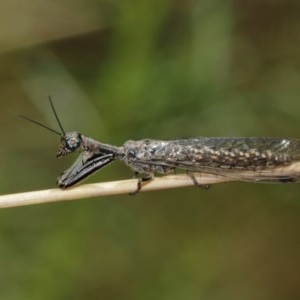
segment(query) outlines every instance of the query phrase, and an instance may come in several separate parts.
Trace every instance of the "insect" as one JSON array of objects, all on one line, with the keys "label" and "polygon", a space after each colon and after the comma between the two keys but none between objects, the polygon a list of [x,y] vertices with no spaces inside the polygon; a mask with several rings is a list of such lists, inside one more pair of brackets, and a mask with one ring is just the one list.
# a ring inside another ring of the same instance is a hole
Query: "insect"
[{"label": "insect", "polygon": [[57,131],[43,124],[22,115],[18,116],[47,129],[61,136],[61,141],[56,157],[62,157],[78,150],[82,151],[72,166],[61,174],[57,180],[58,186],[63,189],[71,187],[105,166],[116,160],[122,161],[134,171],[136,176],[141,175],[138,179],[137,189],[130,194],[136,194],[141,188],[144,181],[151,180],[155,173],[166,175],[178,169],[187,171],[196,186],[207,188],[207,185],[202,185],[196,179],[193,173],[208,173],[231,178],[236,181],[276,183],[296,182],[300,180],[300,139],[291,139],[267,137],[200,137],[191,139],[169,140],[161,140],[145,139],[137,141],[129,140],[119,147],[103,143],[83,135],[77,131],[65,132],[60,122],[52,101],[49,96],[50,104],[61,131]]}]

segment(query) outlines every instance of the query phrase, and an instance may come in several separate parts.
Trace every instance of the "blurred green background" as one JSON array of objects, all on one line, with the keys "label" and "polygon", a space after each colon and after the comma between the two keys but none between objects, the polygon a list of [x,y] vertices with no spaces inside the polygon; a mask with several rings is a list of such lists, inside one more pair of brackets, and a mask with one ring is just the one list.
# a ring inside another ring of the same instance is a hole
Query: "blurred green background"
[{"label": "blurred green background", "polygon": [[[1,194],[21,192],[55,187],[56,177],[75,160],[76,155],[55,160],[59,136],[13,116],[14,111],[59,129],[46,98],[51,94],[65,130],[77,130],[102,142],[118,145],[129,139],[153,138],[168,139],[202,136],[278,136],[299,138],[300,114],[300,4],[298,0],[290,1],[153,0],[135,1],[98,0],[46,1],[2,0],[0,4],[0,63],[1,153],[0,184]],[[107,299],[238,300],[298,299],[300,291],[300,234],[300,185],[259,185],[244,183],[218,184],[205,192],[194,187],[145,193],[132,197],[127,195],[0,210],[0,299],[10,300],[21,299]],[[120,163],[115,163],[90,178],[88,182],[117,180],[131,178],[132,172]]]}]

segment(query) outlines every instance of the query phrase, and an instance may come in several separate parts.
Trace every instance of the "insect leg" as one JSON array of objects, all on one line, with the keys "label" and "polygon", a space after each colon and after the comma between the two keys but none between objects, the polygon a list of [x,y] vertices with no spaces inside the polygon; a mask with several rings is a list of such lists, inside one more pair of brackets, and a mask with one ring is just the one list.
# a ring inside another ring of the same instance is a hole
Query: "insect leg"
[{"label": "insect leg", "polygon": [[109,154],[101,156],[94,156],[90,153],[85,151],[81,153],[79,157],[71,167],[60,175],[57,181],[58,186],[63,189],[69,188],[70,187],[81,181],[98,170],[102,168],[114,160],[113,154]]},{"label": "insect leg", "polygon": [[[147,176],[141,177],[138,178],[137,187],[135,191],[129,193],[130,196],[131,194],[131,196],[135,195],[140,191],[142,187],[142,183],[145,182],[152,180],[154,178],[154,174],[152,173],[150,174],[145,175]],[[135,172],[134,178],[137,178],[138,172]]]},{"label": "insect leg", "polygon": [[194,174],[195,173],[193,173],[189,171],[187,171],[187,175],[190,177],[194,184],[196,186],[204,190],[206,190],[210,188],[212,186],[209,184],[202,184],[198,182]]}]

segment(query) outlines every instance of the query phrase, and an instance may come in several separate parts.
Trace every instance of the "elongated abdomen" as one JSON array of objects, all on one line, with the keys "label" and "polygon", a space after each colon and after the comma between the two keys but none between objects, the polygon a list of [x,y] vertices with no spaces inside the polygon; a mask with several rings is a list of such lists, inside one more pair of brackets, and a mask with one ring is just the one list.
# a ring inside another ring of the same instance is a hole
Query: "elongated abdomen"
[{"label": "elongated abdomen", "polygon": [[156,172],[163,174],[167,173],[177,168],[194,172],[203,172],[228,175],[237,177],[239,171],[250,171],[255,175],[259,176],[258,172],[265,170],[272,172],[272,177],[276,178],[273,173],[276,168],[284,168],[296,162],[300,161],[300,140],[295,139],[265,138],[206,138],[200,137],[193,139],[165,141],[151,140],[129,141],[124,144],[124,149],[125,155],[124,160],[127,165],[137,172],[146,173]]}]

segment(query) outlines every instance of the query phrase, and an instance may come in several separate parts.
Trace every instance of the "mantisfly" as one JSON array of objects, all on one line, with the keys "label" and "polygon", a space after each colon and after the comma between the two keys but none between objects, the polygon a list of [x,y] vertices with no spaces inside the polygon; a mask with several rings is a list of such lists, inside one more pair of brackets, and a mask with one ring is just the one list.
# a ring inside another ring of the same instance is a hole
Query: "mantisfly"
[{"label": "mantisfly", "polygon": [[196,179],[193,173],[207,173],[227,177],[237,181],[277,183],[295,182],[300,181],[300,139],[291,139],[267,137],[199,137],[190,139],[168,140],[161,140],[145,139],[137,141],[129,140],[119,147],[103,143],[83,135],[77,131],[65,132],[61,124],[51,99],[49,96],[50,104],[61,131],[61,133],[43,124],[22,115],[20,117],[45,128],[61,136],[61,143],[57,153],[57,157],[62,157],[79,149],[83,150],[72,166],[61,174],[57,180],[58,186],[63,189],[71,187],[105,166],[116,160],[122,161],[134,171],[136,176],[141,175],[138,179],[137,188],[132,194],[138,193],[142,186],[142,182],[152,179],[155,173],[166,175],[178,169],[186,171],[195,185],[206,188],[208,185],[201,185]]}]

